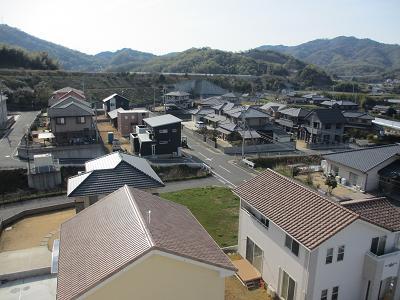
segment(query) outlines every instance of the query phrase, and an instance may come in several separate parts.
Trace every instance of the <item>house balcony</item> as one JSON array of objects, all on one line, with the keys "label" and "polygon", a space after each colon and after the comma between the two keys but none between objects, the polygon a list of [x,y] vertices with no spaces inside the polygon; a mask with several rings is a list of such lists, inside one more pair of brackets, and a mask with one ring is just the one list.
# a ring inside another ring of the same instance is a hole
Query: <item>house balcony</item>
[{"label": "house balcony", "polygon": [[400,257],[400,249],[394,248],[390,251],[389,251],[382,255],[377,255],[369,251],[365,254],[364,265],[364,269],[363,271],[364,277],[372,280],[376,278],[380,280],[384,280],[385,278],[392,277],[396,277],[399,271]]}]

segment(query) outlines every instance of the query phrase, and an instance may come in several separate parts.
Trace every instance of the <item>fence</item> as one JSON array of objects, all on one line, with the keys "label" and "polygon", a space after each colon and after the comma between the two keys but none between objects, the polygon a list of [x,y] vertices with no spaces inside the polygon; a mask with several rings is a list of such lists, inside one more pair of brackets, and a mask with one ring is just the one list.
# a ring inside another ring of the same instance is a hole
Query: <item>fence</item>
[{"label": "fence", "polygon": [[[289,152],[294,151],[296,150],[294,142],[290,142],[286,143],[272,144],[268,144],[250,145],[244,146],[244,154],[258,153],[271,152]],[[242,152],[242,147],[224,147],[223,150],[225,154],[241,154]]]}]

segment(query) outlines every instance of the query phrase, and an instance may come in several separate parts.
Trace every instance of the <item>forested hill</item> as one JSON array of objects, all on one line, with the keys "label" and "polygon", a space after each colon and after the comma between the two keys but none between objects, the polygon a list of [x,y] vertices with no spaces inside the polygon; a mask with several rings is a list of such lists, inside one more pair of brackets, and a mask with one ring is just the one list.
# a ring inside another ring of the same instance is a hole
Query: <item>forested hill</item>
[{"label": "forested hill", "polygon": [[281,45],[275,46],[265,45],[257,48],[261,50],[271,50],[290,55],[306,62],[320,66],[332,74],[343,75],[374,75],[389,72],[396,70],[400,70],[400,45],[396,45],[380,43],[369,39],[360,39],[353,37],[340,36],[332,39],[319,39],[295,46],[285,46]]},{"label": "forested hill", "polygon": [[4,45],[0,45],[0,68],[6,68],[10,69],[21,68],[35,70],[58,70],[58,65],[56,61],[50,58],[46,52],[36,52],[30,53],[20,48],[15,48]]}]

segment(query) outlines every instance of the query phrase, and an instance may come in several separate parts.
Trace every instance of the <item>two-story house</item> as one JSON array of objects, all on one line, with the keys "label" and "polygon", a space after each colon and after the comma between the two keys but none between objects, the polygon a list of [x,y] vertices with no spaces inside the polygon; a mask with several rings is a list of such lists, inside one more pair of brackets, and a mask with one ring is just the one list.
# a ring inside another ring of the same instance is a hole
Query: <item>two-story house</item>
[{"label": "two-story house", "polygon": [[343,138],[344,126],[346,122],[345,118],[340,110],[330,109],[315,109],[308,114],[305,118],[305,123],[300,129],[299,138],[303,140],[311,147],[317,147],[323,145],[328,145],[339,144],[343,142]]},{"label": "two-story house", "polygon": [[58,101],[48,109],[48,116],[50,119],[50,128],[55,137],[55,141],[60,144],[71,144],[92,141],[96,135],[96,128],[93,120],[94,112],[89,103],[83,100],[79,100],[74,97],[68,97]]},{"label": "two-story house", "polygon": [[327,101],[323,101],[320,105],[327,108],[344,110],[348,110],[353,111],[358,109],[358,104],[354,102],[346,100],[325,100]]},{"label": "two-story house", "polygon": [[144,126],[137,126],[137,129],[135,133],[131,135],[131,142],[133,145],[133,151],[141,156],[180,156],[181,140],[182,120],[170,114],[158,116],[143,119]]},{"label": "two-story house", "polygon": [[50,107],[52,106],[60,100],[69,97],[73,97],[79,100],[86,100],[86,98],[83,91],[70,87],[64,87],[64,88],[54,91],[48,101],[48,106]]},{"label": "two-story house", "polygon": [[130,100],[118,94],[115,93],[111,95],[102,100],[103,104],[103,108],[106,114],[109,112],[119,108],[123,108],[125,110],[129,110]]},{"label": "two-story house", "polygon": [[345,129],[350,129],[369,130],[372,128],[373,124],[372,122],[375,118],[367,113],[366,112],[350,111],[343,111],[342,113],[346,120]]},{"label": "two-story house", "polygon": [[305,124],[305,118],[310,112],[309,110],[302,108],[286,108],[279,111],[279,118],[275,120],[275,122],[285,129],[288,133],[289,132],[297,133],[301,125]]},{"label": "two-story house", "polygon": [[191,106],[190,97],[190,93],[189,93],[182,91],[173,91],[164,95],[164,103],[167,104],[174,104],[180,107],[184,107],[187,108]]},{"label": "two-story house", "polygon": [[240,197],[239,229],[238,236],[238,252],[245,258],[260,272],[269,290],[285,300],[312,300],[343,299],[347,300],[400,299],[400,240],[400,208],[392,204],[385,198],[366,199],[339,204],[294,181],[269,169],[235,188],[234,193]]}]

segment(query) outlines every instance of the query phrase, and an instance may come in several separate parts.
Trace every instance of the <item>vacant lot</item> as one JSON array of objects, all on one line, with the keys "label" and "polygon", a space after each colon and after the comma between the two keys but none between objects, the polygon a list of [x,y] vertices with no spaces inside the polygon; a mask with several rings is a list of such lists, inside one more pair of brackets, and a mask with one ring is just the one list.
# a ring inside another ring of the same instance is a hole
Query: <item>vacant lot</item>
[{"label": "vacant lot", "polygon": [[238,218],[239,208],[239,200],[229,189],[221,187],[206,187],[204,188],[197,188],[161,194],[160,196],[164,198],[184,205],[189,208],[193,214],[218,244],[221,247],[229,246],[237,244]]},{"label": "vacant lot", "polygon": [[11,230],[3,231],[0,238],[0,252],[5,251],[24,249],[39,246],[43,238],[51,232],[57,232],[59,229],[61,224],[75,215],[75,209],[70,209],[51,213],[43,214],[25,218],[13,224]]},{"label": "vacant lot", "polygon": [[114,132],[114,139],[118,139],[121,143],[121,148],[128,150],[129,148],[129,140],[125,138],[123,138],[116,128],[115,128],[108,122],[101,122],[97,123],[97,125],[98,130],[101,137],[105,146],[109,152],[112,152],[112,145],[108,143],[108,132]]}]

